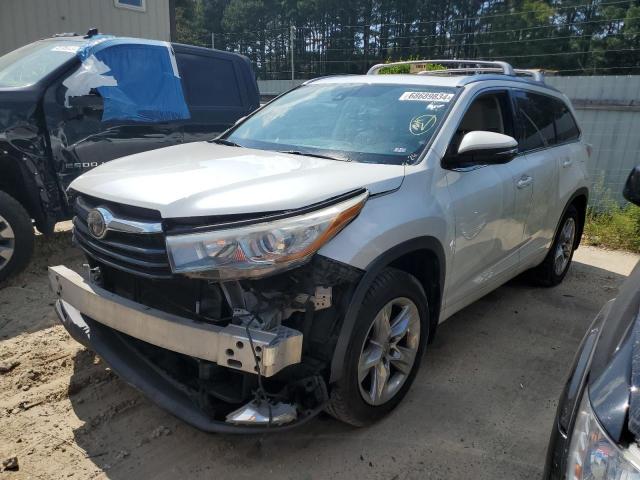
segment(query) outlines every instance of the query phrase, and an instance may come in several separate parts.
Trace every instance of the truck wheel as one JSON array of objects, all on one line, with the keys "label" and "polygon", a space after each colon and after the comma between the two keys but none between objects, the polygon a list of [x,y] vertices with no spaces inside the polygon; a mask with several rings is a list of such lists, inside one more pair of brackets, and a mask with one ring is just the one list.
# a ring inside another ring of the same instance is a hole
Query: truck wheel
[{"label": "truck wheel", "polygon": [[580,218],[577,210],[572,204],[567,210],[561,222],[552,246],[544,260],[541,264],[530,271],[530,277],[537,285],[549,287],[555,286],[562,282],[567,273],[570,266],[577,241]]},{"label": "truck wheel", "polygon": [[0,283],[11,275],[17,273],[26,267],[32,255],[34,246],[34,232],[31,219],[29,215],[19,202],[4,192],[0,191]]},{"label": "truck wheel", "polygon": [[332,388],[327,411],[337,419],[355,426],[364,426],[373,423],[388,413],[399,404],[410,388],[420,364],[428,336],[429,318],[427,299],[422,287],[415,277],[397,269],[387,268],[375,279],[364,298],[345,357],[344,374]]}]

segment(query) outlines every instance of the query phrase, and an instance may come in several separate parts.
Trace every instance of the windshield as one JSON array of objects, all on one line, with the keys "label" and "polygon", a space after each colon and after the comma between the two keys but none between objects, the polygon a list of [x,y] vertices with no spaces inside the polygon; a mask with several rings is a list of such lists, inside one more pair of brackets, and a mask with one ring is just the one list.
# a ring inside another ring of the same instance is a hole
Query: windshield
[{"label": "windshield", "polygon": [[79,47],[76,42],[64,41],[42,41],[27,45],[0,57],[0,88],[25,87],[35,84],[42,78],[74,56]]},{"label": "windshield", "polygon": [[394,164],[413,163],[438,129],[457,91],[453,88],[415,85],[351,84],[311,84],[294,90],[271,103],[242,123],[226,139],[243,147],[301,153],[320,154],[347,161]]}]

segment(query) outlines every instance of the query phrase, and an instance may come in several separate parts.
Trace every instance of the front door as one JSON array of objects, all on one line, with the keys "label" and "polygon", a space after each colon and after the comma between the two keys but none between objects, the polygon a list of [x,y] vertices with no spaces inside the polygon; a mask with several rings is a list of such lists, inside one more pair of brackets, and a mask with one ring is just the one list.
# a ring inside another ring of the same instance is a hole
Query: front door
[{"label": "front door", "polygon": [[531,182],[531,190],[526,225],[524,231],[523,246],[521,250],[521,259],[523,266],[527,267],[543,258],[553,238],[556,222],[555,211],[564,207],[557,204],[558,192],[558,150],[555,133],[553,99],[549,96],[522,90],[514,90],[514,97],[519,129],[519,150],[522,154],[516,159],[525,166],[523,173]]},{"label": "front door", "polygon": [[[54,164],[61,188],[65,190],[75,178],[90,169],[110,160],[145,151],[173,145],[183,140],[182,120],[163,120],[158,111],[165,100],[159,94],[156,103],[161,105],[136,103],[136,98],[127,95],[134,88],[149,95],[155,92],[162,93],[159,70],[162,65],[153,58],[147,58],[150,54],[147,49],[138,49],[135,45],[130,48],[123,46],[112,56],[119,58],[125,57],[137,65],[135,74],[128,75],[128,71],[114,73],[110,70],[102,76],[90,71],[87,65],[82,64],[50,85],[44,95],[44,113]],[[120,94],[116,102],[113,98],[105,109],[105,101],[98,91],[101,85],[111,87]],[[130,112],[137,108],[144,114],[135,119]],[[155,55],[166,55],[166,48],[155,51]],[[114,114],[114,105],[122,110],[118,115]]]},{"label": "front door", "polygon": [[[517,212],[513,172],[508,164],[496,164],[448,171],[446,176],[455,219],[455,239],[453,265],[447,287],[446,309],[452,313],[465,306],[507,280],[518,267],[518,248],[521,243],[524,219]],[[478,130],[495,132],[513,135],[513,120],[508,91],[492,91],[480,95],[473,100],[466,112],[448,149],[447,155],[454,154],[464,134]]]}]

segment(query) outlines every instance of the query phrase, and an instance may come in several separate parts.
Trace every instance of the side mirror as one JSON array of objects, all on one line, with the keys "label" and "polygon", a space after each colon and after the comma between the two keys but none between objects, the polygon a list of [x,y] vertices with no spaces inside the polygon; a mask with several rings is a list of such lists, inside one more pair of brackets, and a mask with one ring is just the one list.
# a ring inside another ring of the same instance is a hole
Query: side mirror
[{"label": "side mirror", "polygon": [[483,131],[473,131],[465,134],[461,141],[456,154],[447,158],[445,163],[448,168],[476,165],[500,164],[508,162],[516,156],[518,152],[518,143],[513,137],[495,132]]},{"label": "side mirror", "polygon": [[635,205],[640,206],[640,166],[636,166],[630,173],[628,177],[625,185],[623,190],[623,194],[624,198]]}]

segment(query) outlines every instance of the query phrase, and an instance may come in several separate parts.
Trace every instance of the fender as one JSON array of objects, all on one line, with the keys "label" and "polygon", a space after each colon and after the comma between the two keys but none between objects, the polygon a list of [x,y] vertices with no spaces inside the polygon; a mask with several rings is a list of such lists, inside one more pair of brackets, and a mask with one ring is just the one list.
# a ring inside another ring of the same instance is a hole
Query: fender
[{"label": "fender", "polygon": [[61,216],[61,210],[59,194],[56,183],[50,177],[46,168],[47,157],[41,157],[37,155],[31,155],[18,151],[8,142],[0,141],[0,160],[0,171],[8,183],[0,182],[0,188],[20,202],[34,220],[39,231],[46,234],[51,233],[55,224]]},{"label": "fender", "polygon": [[[383,269],[404,255],[421,250],[427,250],[435,254],[438,260],[440,269],[439,282],[440,294],[438,298],[442,299],[446,267],[446,263],[444,249],[439,241],[435,237],[425,236],[412,239],[395,246],[380,255],[368,265],[362,278],[358,284],[352,296],[345,313],[332,359],[331,368],[330,383],[334,382],[342,376],[344,360],[359,311],[361,305],[366,293],[374,280]],[[436,314],[430,320],[430,339],[434,335],[438,320],[438,314],[440,310],[439,303],[434,310]]]}]

